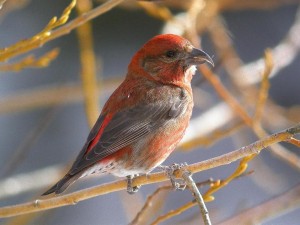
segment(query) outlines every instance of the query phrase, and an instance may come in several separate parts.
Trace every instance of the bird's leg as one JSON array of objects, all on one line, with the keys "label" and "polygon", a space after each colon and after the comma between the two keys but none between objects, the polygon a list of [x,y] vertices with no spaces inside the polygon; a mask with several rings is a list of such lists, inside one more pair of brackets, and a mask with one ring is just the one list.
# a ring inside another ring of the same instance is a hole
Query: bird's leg
[{"label": "bird's leg", "polygon": [[132,184],[133,178],[138,176],[140,175],[136,174],[134,175],[130,175],[126,176],[127,180],[127,191],[129,194],[133,194],[137,192],[138,192],[138,191],[141,186],[134,186],[133,188]]},{"label": "bird's leg", "polygon": [[161,169],[166,173],[166,174],[169,178],[174,189],[177,190],[181,190],[181,191],[185,190],[186,186],[186,182],[182,179],[179,178],[179,179],[175,177],[174,173],[175,171],[180,169],[186,166],[187,164],[188,163],[177,164],[175,163],[169,166],[163,166],[161,165],[157,167]]}]

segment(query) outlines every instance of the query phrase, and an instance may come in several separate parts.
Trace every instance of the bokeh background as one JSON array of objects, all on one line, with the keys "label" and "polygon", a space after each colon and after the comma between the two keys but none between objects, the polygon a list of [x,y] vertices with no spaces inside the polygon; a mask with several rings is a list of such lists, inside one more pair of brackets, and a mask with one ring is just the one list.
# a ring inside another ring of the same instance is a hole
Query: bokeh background
[{"label": "bokeh background", "polygon": [[[47,104],[48,98],[40,93],[44,90],[58,90],[65,87],[80,87],[80,55],[76,31],[48,43],[33,52],[38,56],[56,47],[60,48],[60,55],[47,68],[30,68],[17,72],[0,72],[0,129],[0,187],[3,193],[9,193],[1,195],[0,206],[5,206],[25,202],[36,198],[58,179],[60,170],[68,167],[83,145],[90,129],[88,125],[82,97],[76,97],[66,103],[53,105]],[[110,86],[100,85],[99,104],[102,106],[109,95],[124,76],[131,57],[148,39],[162,32],[165,22],[148,14],[133,1],[124,6],[117,7],[98,17],[92,21],[95,54],[97,63],[97,79],[100,84],[104,80],[110,80]],[[249,166],[249,170],[254,170],[253,174],[237,179],[215,194],[215,201],[207,203],[213,225],[235,215],[241,211],[255,206],[298,185],[300,181],[299,169],[280,159],[268,151],[263,151]],[[298,8],[297,1],[273,1],[282,3],[276,7],[232,9],[228,8],[219,15],[227,28],[233,44],[242,61],[246,64],[262,57],[266,48],[272,48],[278,45],[286,36],[295,21]],[[45,225],[118,224],[128,224],[148,196],[161,184],[144,186],[136,196],[129,196],[125,191],[109,194],[81,202],[76,205],[51,210],[33,215],[30,219],[20,216],[18,220],[0,219],[0,224],[41,224]],[[32,36],[41,30],[53,16],[61,14],[70,1],[54,0],[50,1],[42,0],[22,1],[23,6],[10,11],[6,9],[11,0],[7,0],[0,12],[0,47],[4,48],[18,41]],[[300,57],[296,54],[294,60],[270,79],[270,99],[300,121],[297,108],[300,103]],[[193,163],[226,153],[244,145],[254,142],[258,138],[245,126],[240,130],[208,147],[201,147],[186,151],[176,151],[166,160],[165,165],[182,162]],[[194,117],[199,116],[215,104],[222,102],[211,86],[198,72],[193,82],[196,102]],[[182,192],[171,192],[163,199],[164,205],[159,213],[163,214],[193,199],[191,193],[187,190]],[[238,164],[232,164],[193,175],[196,181],[203,181],[209,178],[221,179],[231,174]],[[266,225],[290,225],[299,224],[300,212],[296,205],[294,210],[263,222]],[[45,173],[44,178],[29,181],[36,184],[46,182],[38,188],[18,193],[23,187],[15,180],[21,175],[33,176],[33,172],[40,171],[49,168],[49,173]],[[163,223],[164,224],[200,224],[199,208],[195,207]],[[45,106],[10,108],[7,100],[15,97],[21,106],[28,93],[36,93],[36,97],[45,101]],[[117,179],[110,176],[81,179],[67,191],[70,192]],[[201,33],[202,49],[214,56],[216,63],[220,60],[209,35],[205,31]],[[288,122],[276,121],[266,129],[272,133],[296,123],[297,119],[286,118]],[[222,64],[215,70],[225,84],[230,83]],[[286,148],[300,157],[298,148],[285,143]],[[174,16],[185,11],[179,7],[170,7]],[[290,55],[282,55],[283,62]],[[74,18],[78,15],[73,12],[70,19]],[[95,1],[94,7],[102,3]],[[295,33],[295,39],[299,37],[300,33]],[[32,134],[33,130],[38,130],[37,134]],[[21,156],[16,156],[16,152],[21,152]],[[75,96],[82,95],[80,90]]]}]

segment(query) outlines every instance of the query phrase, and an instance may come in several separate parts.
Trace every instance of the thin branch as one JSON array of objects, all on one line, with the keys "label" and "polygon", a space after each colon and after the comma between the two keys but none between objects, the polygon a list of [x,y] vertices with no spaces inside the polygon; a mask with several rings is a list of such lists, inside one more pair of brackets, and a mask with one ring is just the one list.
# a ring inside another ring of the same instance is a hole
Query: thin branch
[{"label": "thin branch", "polygon": [[[156,219],[151,225],[160,223],[172,217],[180,214],[187,210],[196,205],[196,201],[194,200],[176,209],[172,210],[161,216]],[[223,182],[223,180],[212,181],[208,180],[208,181],[203,182],[203,184],[205,184],[207,183],[211,185],[218,185],[218,184]],[[241,175],[234,178],[235,179],[239,178],[243,176],[246,176],[252,173],[254,171],[249,171],[249,172],[241,174]],[[200,186],[198,185],[202,183],[198,183],[197,183],[198,188]]]},{"label": "thin branch", "polygon": [[263,74],[261,83],[261,87],[259,91],[258,98],[257,102],[256,107],[255,113],[253,119],[253,123],[260,123],[261,118],[262,118],[264,106],[265,106],[268,96],[269,86],[270,88],[269,80],[268,78],[271,73],[273,66],[273,61],[272,57],[271,52],[268,48],[265,52],[265,68]]},{"label": "thin branch", "polygon": [[[150,220],[145,220],[144,217],[145,214],[149,214],[146,212],[149,211],[153,206],[151,205],[155,204],[154,201],[160,200],[159,197],[161,192],[164,191],[169,191],[173,189],[173,186],[171,185],[166,185],[158,188],[149,196],[147,198],[144,205],[130,224],[131,225],[144,224],[145,222]],[[201,182],[199,182],[196,184],[198,188],[199,187],[212,184],[214,181],[211,179]]]},{"label": "thin branch", "polygon": [[[136,214],[135,218],[131,221],[129,225],[133,225],[144,224],[149,220],[148,216],[150,211],[152,212],[153,205],[156,206],[158,205],[161,206],[163,202],[161,200],[162,193],[166,193],[162,191],[168,191],[172,189],[172,186],[168,185],[166,186],[164,186],[157,188],[155,192],[154,192],[149,196],[147,198],[143,206],[140,211]],[[163,195],[164,198],[167,195]],[[149,214],[153,216],[153,213]]]},{"label": "thin branch", "polygon": [[138,1],[137,4],[146,11],[147,14],[153,17],[164,21],[168,21],[174,18],[170,10],[165,6],[159,5],[152,2]]},{"label": "thin branch", "polygon": [[[81,67],[81,75],[82,87],[84,95],[85,110],[88,123],[91,128],[96,121],[99,114],[99,105],[97,96],[97,82],[96,73],[97,75],[96,66],[96,62],[93,43],[92,28],[90,22],[88,22],[77,28],[77,34],[79,42],[80,51]],[[90,0],[79,0],[76,6],[78,13],[81,14],[91,10],[92,4]]]},{"label": "thin branch", "polygon": [[[279,74],[280,71],[290,65],[296,58],[299,54],[300,48],[300,38],[298,34],[300,33],[300,7],[297,12],[296,17],[294,23],[289,30],[285,37],[278,45],[271,49],[272,54],[274,62],[274,67],[272,72],[269,77],[271,78]],[[257,83],[261,81],[261,72],[264,68],[264,58],[259,59],[254,61],[247,64],[240,68],[235,72],[235,76],[238,77],[243,76],[243,79],[239,79],[241,85],[246,86]]]},{"label": "thin branch", "polygon": [[293,138],[291,138],[288,140],[286,141],[298,147],[299,149],[300,147],[300,140],[292,137]]},{"label": "thin branch", "polygon": [[[4,217],[8,217],[30,213],[63,206],[75,204],[78,202],[98,196],[126,189],[127,185],[127,180],[122,180],[86,189],[69,194],[46,199],[38,199],[32,202],[30,202],[13,206],[9,206],[0,208],[0,218]],[[263,149],[275,143],[287,140],[295,135],[295,134],[300,133],[300,124],[281,132],[276,133],[254,143],[231,152],[220,156],[197,163],[188,166],[185,168],[194,173],[229,164],[237,160],[253,154],[258,154]],[[150,184],[168,180],[168,178],[164,172],[141,176],[134,179],[133,184],[135,186]],[[180,174],[174,173],[178,178]]]},{"label": "thin branch", "polygon": [[[204,136],[208,135],[216,130],[217,130],[224,126],[234,119],[235,119],[235,114],[227,104],[223,102],[222,102],[215,104],[215,105],[204,112],[199,116],[192,118],[186,133],[183,138],[181,143],[184,143],[189,142]],[[201,126],[198,125],[201,124]],[[1,111],[1,106],[0,109]]]},{"label": "thin branch", "polygon": [[14,63],[8,64],[1,64],[0,67],[0,71],[12,71],[17,72],[22,70],[26,68],[38,68],[47,67],[52,61],[56,59],[59,53],[59,49],[57,48],[55,48],[41,56],[42,57],[37,58],[36,59],[34,55],[29,55]]},{"label": "thin branch", "polygon": [[0,181],[0,199],[3,199],[12,196],[30,191],[39,190],[46,187],[51,185],[55,181],[59,179],[62,175],[63,167],[61,166],[51,166],[36,171],[30,172],[9,177]]},{"label": "thin branch", "polygon": [[[38,88],[31,90],[21,91],[8,96],[0,98],[0,114],[5,114],[13,112],[18,112],[35,109],[40,107],[53,106],[60,104],[74,103],[75,102],[83,101],[83,95],[81,85],[74,83],[70,83],[66,85],[56,85]],[[99,81],[98,85],[98,95],[100,90],[100,86],[102,87],[102,93],[111,93],[121,82],[121,78],[115,79],[109,79],[102,81],[102,86]],[[65,96],[62,99],[61,96]]]},{"label": "thin branch", "polygon": [[6,1],[7,0],[0,0],[0,10],[1,10],[3,6]]},{"label": "thin branch", "polygon": [[261,10],[269,10],[288,5],[300,3],[300,1],[298,0],[253,0],[249,1],[245,0],[244,1],[238,0],[219,0],[220,6],[223,10],[243,10],[247,9],[248,10],[252,9],[256,10],[260,9]]},{"label": "thin branch", "polygon": [[255,152],[254,154],[248,155],[242,158],[239,164],[239,165],[234,172],[230,176],[223,180],[219,182],[217,182],[212,185],[211,186],[204,195],[203,198],[206,200],[204,201],[209,201],[214,200],[214,197],[211,195],[227,185],[233,180],[241,176],[246,170],[248,166],[248,162],[252,160],[257,154]]},{"label": "thin branch", "polygon": [[85,23],[107,12],[118,5],[125,0],[110,0],[108,1],[107,1],[101,5],[81,15],[64,25],[60,27],[53,31],[52,31],[51,35],[45,42],[45,43],[52,40],[62,36],[68,34],[73,30]]},{"label": "thin branch", "polygon": [[195,200],[190,202],[189,202],[174,210],[169,211],[168,213],[159,217],[153,222],[149,225],[157,225],[166,220],[175,216],[179,215],[183,212],[191,208],[197,204]]},{"label": "thin branch", "polygon": [[[253,124],[253,120],[243,108],[235,99],[226,88],[220,81],[218,77],[204,65],[199,67],[201,68],[202,73],[205,77],[212,85],[221,98],[229,105],[233,108],[234,112],[236,112],[244,121],[248,126],[252,128],[255,133],[259,138],[263,138],[264,136],[268,135],[266,131],[262,128],[260,124],[258,123]],[[299,158],[294,156],[296,155],[290,152],[286,149],[278,144],[272,146],[272,153],[290,164],[296,168],[300,169]]]},{"label": "thin branch", "polygon": [[200,212],[202,216],[204,224],[207,225],[211,225],[211,221],[209,215],[209,213],[206,206],[204,202],[204,200],[192,177],[192,176],[191,172],[190,172],[184,168],[183,167],[182,176],[190,190],[194,196],[196,201],[197,202],[200,209]]},{"label": "thin branch", "polygon": [[38,33],[30,38],[22,40],[14,44],[3,49],[0,49],[0,61],[5,61],[11,58],[25,53],[43,45],[45,42],[51,35],[52,30],[66,23],[72,10],[76,4],[76,0],[72,0],[70,4],[66,7],[62,14],[59,18],[55,17],[52,18],[48,23],[43,30]]},{"label": "thin branch", "polygon": [[3,3],[2,6],[0,16],[0,22],[10,13],[16,10],[18,10],[22,9],[27,6],[30,2],[30,0],[13,0],[5,1],[7,0],[2,0],[2,3],[4,2],[5,4],[3,8]]},{"label": "thin branch", "polygon": [[204,136],[202,135],[194,138],[188,141],[184,142],[181,143],[179,147],[183,150],[186,151],[187,151],[200,146],[204,146],[206,147],[228,136],[236,131],[241,128],[244,124],[243,122],[239,122],[232,124],[225,128],[216,130]]},{"label": "thin branch", "polygon": [[224,101],[233,109],[235,113],[241,117],[247,125],[251,127],[252,125],[252,119],[237,101],[228,91],[221,82],[219,78],[205,65],[201,65],[200,67],[199,65],[200,70],[203,75],[211,84],[215,89],[215,90]]},{"label": "thin branch", "polygon": [[[65,10],[62,15],[58,20],[54,17],[49,23],[43,31],[31,38],[17,43],[4,49],[0,51],[0,61],[6,60],[8,59],[25,53],[39,47],[52,40],[62,36],[68,34],[73,30],[85,23],[110,10],[125,0],[112,0],[108,1],[97,7],[79,16],[68,23],[62,26],[61,25],[66,22],[73,7],[74,7],[77,1],[73,0],[69,6]],[[53,29],[58,26],[61,27]]]}]

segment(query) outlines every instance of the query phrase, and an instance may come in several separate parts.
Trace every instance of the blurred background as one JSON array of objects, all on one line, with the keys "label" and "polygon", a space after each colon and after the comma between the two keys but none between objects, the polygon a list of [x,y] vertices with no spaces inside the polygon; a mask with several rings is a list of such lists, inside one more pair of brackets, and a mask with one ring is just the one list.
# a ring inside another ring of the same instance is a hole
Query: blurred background
[{"label": "blurred background", "polygon": [[[184,35],[195,43],[201,44],[201,48],[213,56],[216,66],[213,70],[222,82],[250,115],[254,115],[264,64],[263,57],[266,49],[270,48],[273,56],[274,66],[270,78],[269,96],[261,120],[261,126],[270,134],[289,127],[300,121],[300,73],[300,58],[298,53],[300,46],[300,20],[297,0],[251,1],[224,1],[201,0],[197,1],[175,1],[145,2],[127,1],[91,21],[93,44],[96,68],[97,89],[94,96],[98,104],[88,120],[81,75],[83,62],[80,57],[82,53],[79,47],[89,30],[83,30],[81,40],[75,30],[69,34],[53,40],[30,52],[7,60],[2,60],[0,67],[0,206],[6,206],[37,199],[46,189],[57,181],[77,155],[84,143],[90,130],[89,123],[98,113],[108,97],[125,76],[131,57],[150,38],[163,32],[168,32]],[[249,164],[248,171],[254,171],[252,174],[240,177],[214,194],[215,200],[207,204],[213,224],[217,224],[240,213],[297,187],[300,181],[299,149],[290,144],[282,144],[274,150],[265,150]],[[193,80],[195,104],[191,126],[186,135],[185,142],[201,137],[208,137],[209,146],[201,139],[191,147],[180,146],[166,161],[165,165],[184,162],[191,164],[220,155],[249,144],[259,139],[253,129],[245,124],[224,102],[209,83],[198,71]],[[129,224],[143,205],[147,196],[166,183],[143,186],[137,195],[130,196],[124,191],[112,193],[81,202],[75,205],[7,219],[0,219],[0,224],[42,224],[46,225],[115,224]],[[8,47],[21,40],[32,37],[43,29],[52,17],[60,16],[71,1],[51,0],[25,0],[19,1],[7,0],[0,11],[0,48]],[[282,224],[289,225],[298,224],[300,219],[299,198],[289,199],[291,203],[274,213],[272,217],[266,213],[264,217],[253,224],[278,225]],[[157,217],[194,199],[188,189],[182,192],[167,191],[160,195],[161,204],[157,209],[156,214],[144,224],[151,224]],[[30,65],[20,69],[7,66],[18,62],[29,54],[33,54],[38,58],[55,48],[59,48],[59,54],[47,67],[32,69]],[[194,179],[198,182],[210,179],[224,179],[232,174],[238,163],[232,164],[195,174]],[[199,224],[202,219],[196,206],[162,223],[163,224]],[[68,189],[67,193],[118,179],[111,176],[95,177],[82,179]],[[98,7],[104,1],[82,1],[83,5],[73,9],[69,20],[75,19],[80,12],[90,10],[83,2],[90,2],[92,8]],[[215,140],[210,134],[232,128],[231,132]],[[192,15],[196,15],[194,32],[186,32],[184,28],[192,26],[189,22]],[[208,186],[199,189],[204,194]],[[239,224],[247,224],[243,219]]]}]

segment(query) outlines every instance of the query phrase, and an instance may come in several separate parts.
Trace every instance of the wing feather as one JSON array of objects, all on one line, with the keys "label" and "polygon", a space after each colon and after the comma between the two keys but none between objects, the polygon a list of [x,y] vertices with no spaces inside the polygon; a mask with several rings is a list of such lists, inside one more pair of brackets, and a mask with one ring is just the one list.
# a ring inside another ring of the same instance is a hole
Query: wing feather
[{"label": "wing feather", "polygon": [[77,173],[106,157],[131,144],[141,139],[159,127],[164,125],[168,120],[175,118],[185,111],[186,105],[184,99],[180,98],[174,96],[169,103],[163,103],[143,104],[114,114],[109,122],[104,129],[97,144],[87,151],[90,145],[97,135],[105,118],[106,115],[100,116],[89,136],[86,143],[69,172],[72,175]]}]

